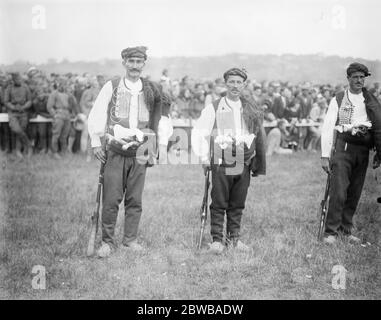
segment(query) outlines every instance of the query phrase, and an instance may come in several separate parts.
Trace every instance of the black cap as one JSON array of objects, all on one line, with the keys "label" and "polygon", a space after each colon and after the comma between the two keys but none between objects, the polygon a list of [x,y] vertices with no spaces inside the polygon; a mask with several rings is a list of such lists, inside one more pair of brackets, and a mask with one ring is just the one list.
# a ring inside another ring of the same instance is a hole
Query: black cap
[{"label": "black cap", "polygon": [[370,76],[371,74],[366,66],[360,63],[356,62],[352,63],[351,63],[347,69],[347,76],[351,76],[352,73],[357,72],[363,72],[365,76]]}]

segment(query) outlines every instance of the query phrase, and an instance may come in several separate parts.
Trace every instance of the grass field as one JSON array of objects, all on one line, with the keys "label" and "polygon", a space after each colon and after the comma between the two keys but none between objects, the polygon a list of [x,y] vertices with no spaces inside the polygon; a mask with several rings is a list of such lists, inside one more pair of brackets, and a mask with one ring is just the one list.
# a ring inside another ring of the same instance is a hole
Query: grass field
[{"label": "grass field", "polygon": [[[98,162],[86,163],[84,157],[73,155],[61,161],[55,161],[46,156],[35,156],[29,161],[15,162],[2,155],[1,164],[1,207],[0,298],[5,299],[301,299],[381,299],[381,240],[380,235],[381,219],[380,208],[376,201],[381,189],[375,180],[374,171],[370,169],[355,220],[358,235],[371,244],[365,247],[341,241],[331,248],[316,241],[319,204],[325,187],[325,176],[320,167],[318,154],[300,153],[290,156],[274,156],[268,160],[268,175],[252,179],[242,223],[242,240],[253,248],[251,253],[227,252],[220,256],[211,255],[206,250],[196,251],[196,240],[200,224],[198,213],[202,198],[203,176],[199,165],[156,166],[148,170],[143,201],[143,212],[138,239],[147,249],[140,254],[121,248],[106,260],[85,258],[85,253],[97,182]],[[33,289],[31,283],[34,276],[32,269],[36,264],[46,267],[46,290]],[[336,264],[346,268],[346,289],[332,289],[333,269]],[[123,214],[120,210],[117,228],[118,241],[122,236]],[[205,233],[209,240],[209,225]]]}]

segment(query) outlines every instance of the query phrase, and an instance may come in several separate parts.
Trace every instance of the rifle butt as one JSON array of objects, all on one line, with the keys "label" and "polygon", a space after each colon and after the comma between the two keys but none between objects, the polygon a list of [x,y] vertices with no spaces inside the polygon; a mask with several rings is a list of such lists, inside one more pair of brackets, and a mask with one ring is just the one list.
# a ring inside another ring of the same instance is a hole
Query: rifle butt
[{"label": "rifle butt", "polygon": [[96,223],[93,222],[91,228],[91,230],[89,239],[87,249],[87,256],[90,257],[94,255],[95,247],[95,242],[97,230],[97,226]]},{"label": "rifle butt", "polygon": [[322,241],[325,227],[326,217],[327,213],[326,202],[323,200],[321,204],[320,212],[320,216],[318,234],[318,241]]},{"label": "rifle butt", "polygon": [[198,250],[200,250],[202,245],[202,241],[205,228],[205,221],[203,221],[201,225],[200,230],[198,241],[198,245],[197,246]]}]

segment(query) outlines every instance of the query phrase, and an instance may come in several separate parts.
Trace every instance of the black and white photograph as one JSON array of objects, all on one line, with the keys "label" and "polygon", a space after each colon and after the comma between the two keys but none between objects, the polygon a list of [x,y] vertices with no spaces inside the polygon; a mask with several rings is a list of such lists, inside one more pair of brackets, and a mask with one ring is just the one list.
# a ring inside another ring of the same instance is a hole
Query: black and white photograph
[{"label": "black and white photograph", "polygon": [[380,2],[375,0],[108,0],[3,0],[0,4],[0,300],[122,300],[135,303],[127,310],[132,317],[169,318],[219,316],[246,319],[253,308],[247,302],[264,300],[381,300],[381,79]]}]

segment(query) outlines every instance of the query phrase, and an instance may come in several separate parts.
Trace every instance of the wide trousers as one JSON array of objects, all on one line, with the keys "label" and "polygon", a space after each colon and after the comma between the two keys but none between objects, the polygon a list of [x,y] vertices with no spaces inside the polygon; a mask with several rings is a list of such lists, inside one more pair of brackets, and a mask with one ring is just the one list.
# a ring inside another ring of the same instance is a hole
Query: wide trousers
[{"label": "wide trousers", "polygon": [[70,119],[55,118],[53,123],[52,130],[52,140],[51,144],[52,146],[52,150],[54,153],[58,152],[59,146],[58,148],[58,143],[60,143],[61,151],[63,153],[67,151],[67,140],[70,132],[71,126],[71,124]]},{"label": "wide trousers", "polygon": [[30,140],[29,139],[27,135],[27,130],[28,122],[29,122],[27,113],[14,113],[10,112],[9,114],[8,112],[9,120],[9,126],[12,132],[16,134],[16,149],[21,150],[22,147],[27,148],[31,146]]},{"label": "wide trousers", "polygon": [[325,230],[325,235],[337,235],[339,231],[349,235],[353,226],[353,217],[357,207],[360,198],[366,175],[369,159],[369,147],[362,145],[358,145],[347,143],[341,139],[338,139],[336,145],[336,151],[332,159],[332,169],[331,184],[329,194],[330,197]]},{"label": "wide trousers", "polygon": [[231,240],[239,238],[240,232],[242,214],[245,204],[248,188],[250,184],[250,171],[249,166],[245,165],[241,174],[235,175],[226,175],[226,168],[219,165],[212,165],[212,182],[210,211],[211,215],[211,235],[214,241],[222,242],[223,238],[223,229],[225,213],[227,217],[226,232],[227,239]]},{"label": "wide trousers", "polygon": [[137,238],[137,233],[142,211],[142,195],[144,186],[146,170],[146,166],[139,163],[135,157],[126,157],[118,154],[112,151],[108,151],[107,160],[105,167],[104,174],[102,221],[102,241],[107,243],[115,247],[117,246],[114,236],[119,206],[124,196],[124,204],[125,212],[123,244],[126,245]]}]

